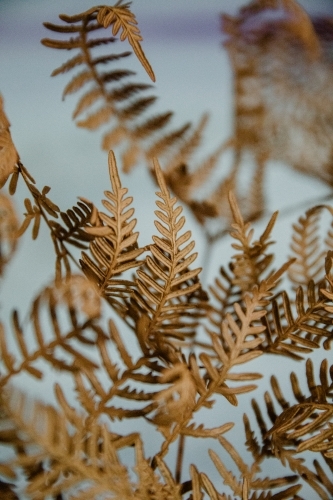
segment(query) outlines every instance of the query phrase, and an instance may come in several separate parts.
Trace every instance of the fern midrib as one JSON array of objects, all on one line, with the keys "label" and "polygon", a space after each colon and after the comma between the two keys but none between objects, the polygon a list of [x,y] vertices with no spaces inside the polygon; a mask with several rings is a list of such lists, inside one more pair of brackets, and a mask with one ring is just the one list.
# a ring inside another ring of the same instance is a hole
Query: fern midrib
[{"label": "fern midrib", "polygon": [[[86,27],[88,23],[88,19],[86,17],[84,21],[84,26],[80,33],[82,44],[83,57],[93,76],[103,96],[105,102],[112,112],[116,118],[118,122],[118,126],[123,130],[128,140],[132,147],[136,145],[138,141],[138,139],[133,131],[127,126],[126,121],[126,117],[120,118],[119,113],[117,109],[113,104],[112,97],[110,97],[107,91],[103,82],[99,76],[92,62],[92,58],[90,52],[90,50],[87,46],[87,41],[88,39]],[[147,150],[143,145],[141,151],[147,161],[151,161],[151,156]],[[129,37],[129,41],[134,51],[137,44],[132,39],[132,37]],[[121,19],[122,27],[125,31],[126,28]]]},{"label": "fern midrib", "polygon": [[[119,114],[117,108],[113,104],[112,98],[109,96],[107,91],[103,82],[99,76],[92,62],[92,58],[90,52],[90,50],[87,46],[87,40],[88,40],[86,27],[88,23],[87,17],[84,21],[84,26],[80,33],[80,35],[82,42],[82,48],[84,59],[92,74],[103,96],[105,102],[120,123]],[[135,137],[133,135],[131,129],[126,126],[126,117],[121,120],[125,122],[125,126],[122,122],[121,128],[124,130],[129,141],[133,143],[136,143]],[[144,152],[145,156],[147,157],[145,150]]]},{"label": "fern midrib", "polygon": [[247,308],[246,315],[246,323],[242,321],[241,335],[237,337],[235,345],[235,349],[231,351],[228,365],[224,364],[218,380],[212,382],[208,389],[207,393],[201,396],[200,397],[194,408],[194,412],[195,411],[199,410],[205,400],[212,396],[215,391],[216,387],[217,387],[224,383],[228,373],[234,365],[242,350],[245,339],[248,333],[248,330],[253,320],[253,313],[256,308],[259,304],[251,302],[251,309]]},{"label": "fern midrib", "polygon": [[[174,223],[172,215],[173,213],[173,204],[171,204],[169,196],[164,194],[163,198],[166,203],[167,211],[171,229],[171,244],[171,264],[172,262],[171,268],[169,272],[169,276],[165,283],[163,293],[159,299],[159,304],[154,314],[154,316],[151,322],[151,331],[155,332],[156,326],[162,321],[161,316],[161,311],[167,302],[167,295],[170,291],[172,287],[172,282],[175,276],[176,258],[177,252],[178,250],[176,246],[176,237],[177,235],[174,229]],[[160,344],[159,337],[157,337],[158,344]]]},{"label": "fern midrib", "polygon": [[80,31],[80,37],[82,41],[82,47],[83,55],[84,59],[92,74],[94,79],[96,82],[102,94],[105,101],[111,109],[114,114],[117,115],[117,111],[113,105],[112,106],[112,101],[109,97],[104,85],[95,68],[92,62],[92,58],[90,53],[90,49],[87,46],[88,37],[86,28],[88,24],[88,19],[89,18],[85,17],[83,27]]},{"label": "fern midrib", "polygon": [[111,254],[110,256],[111,264],[108,269],[103,282],[100,288],[100,292],[103,293],[105,289],[108,284],[110,279],[113,275],[118,262],[118,257],[121,252],[120,246],[121,248],[121,232],[122,228],[121,217],[121,211],[120,209],[121,199],[119,199],[119,193],[117,190],[117,213],[116,222],[117,226],[116,239],[116,247],[111,261]]}]

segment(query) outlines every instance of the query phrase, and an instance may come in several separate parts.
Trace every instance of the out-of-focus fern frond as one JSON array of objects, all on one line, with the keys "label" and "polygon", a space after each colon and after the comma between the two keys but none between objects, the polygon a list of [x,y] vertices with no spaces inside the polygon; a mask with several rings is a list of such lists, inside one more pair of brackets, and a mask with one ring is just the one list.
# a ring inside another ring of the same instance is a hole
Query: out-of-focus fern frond
[{"label": "out-of-focus fern frond", "polygon": [[331,216],[333,215],[332,207],[325,205],[319,205],[308,210],[305,215],[300,217],[297,224],[292,225],[294,230],[291,244],[292,256],[297,259],[289,271],[289,278],[293,283],[296,289],[299,286],[307,287],[310,281],[317,283],[324,279],[323,264],[327,251],[331,251],[333,247],[332,234],[332,219],[329,230],[323,235],[321,220],[321,216],[324,210],[328,211]]},{"label": "out-of-focus fern frond", "polygon": [[277,211],[273,214],[265,230],[258,241],[251,242],[254,230],[251,227],[250,223],[245,223],[242,216],[234,196],[230,193],[230,205],[232,212],[234,222],[232,226],[231,236],[238,242],[232,244],[232,246],[237,252],[233,257],[233,264],[232,269],[234,276],[233,281],[243,292],[251,290],[253,286],[258,284],[269,267],[273,259],[273,255],[266,252],[268,247],[273,243],[270,238],[277,216]]},{"label": "out-of-focus fern frond", "polygon": [[[259,204],[254,203],[254,209],[261,210],[264,206],[264,191],[263,174],[269,160],[279,160],[299,171],[322,180],[332,186],[332,173],[331,160],[333,144],[332,121],[333,104],[330,83],[333,69],[331,56],[332,40],[332,26],[329,16],[311,18],[299,3],[294,0],[282,1],[270,1],[254,0],[240,9],[236,16],[222,15],[222,28],[224,35],[224,45],[228,51],[234,75],[235,82],[233,147],[235,152],[234,174],[238,175],[241,161],[245,154],[249,153],[254,157],[256,172],[252,178],[258,182],[253,187]],[[252,194],[249,199],[255,202]]]},{"label": "out-of-focus fern frond", "polygon": [[[80,14],[71,16],[61,15],[60,19],[67,24],[57,25],[45,22],[46,27],[52,31],[66,35],[75,34],[76,36],[65,40],[44,38],[42,42],[45,46],[56,49],[79,50],[77,54],[53,72],[52,76],[69,72],[80,67],[84,67],[65,87],[63,97],[77,92],[90,85],[81,96],[72,116],[77,120],[77,125],[89,129],[96,129],[107,123],[111,123],[111,128],[105,132],[102,141],[103,148],[109,150],[122,140],[126,145],[123,154],[123,169],[128,172],[138,161],[142,154],[148,158],[163,154],[164,145],[171,142],[173,146],[182,139],[187,130],[188,125],[172,132],[163,130],[173,116],[170,112],[144,118],[138,121],[157,98],[146,94],[151,85],[126,81],[135,73],[124,69],[118,69],[101,72],[99,68],[107,66],[130,55],[130,52],[94,56],[92,50],[96,47],[108,46],[117,40],[113,37],[91,38],[91,33],[112,26],[112,31],[115,36],[121,31],[120,40],[127,38],[136,54],[153,81],[155,80],[153,71],[141,47],[142,38],[134,15],[129,8],[129,4],[119,2],[114,6],[102,6],[94,7]],[[160,132],[160,138],[153,137]],[[101,107],[96,107],[99,102]]]},{"label": "out-of-focus fern frond", "polygon": [[17,237],[18,223],[16,211],[12,202],[6,194],[0,192],[0,275],[2,275],[5,267],[11,259],[15,251],[17,244]]},{"label": "out-of-focus fern frond", "polygon": [[[150,489],[159,493],[158,499],[165,500],[171,498],[181,500],[179,492],[180,486],[176,485],[166,465],[162,460],[157,461],[162,480],[153,471],[143,453],[142,441],[137,433],[122,436],[110,432],[106,425],[95,421],[90,425],[85,417],[68,405],[58,387],[56,391],[60,407],[58,411],[52,407],[41,403],[31,403],[17,391],[10,395],[8,391],[2,395],[1,408],[11,422],[13,435],[18,428],[22,437],[16,440],[19,447],[10,465],[2,466],[1,471],[11,478],[20,466],[26,473],[27,484],[25,494],[38,500],[51,496],[56,497],[62,494],[70,494],[72,499],[83,500],[94,498],[113,498],[117,500],[129,500],[133,498],[140,500],[147,500]],[[131,481],[126,467],[122,463],[118,453],[122,448],[135,449],[135,470],[137,477],[136,484]],[[4,440],[6,436],[2,433],[0,440]],[[47,463],[52,463],[52,468],[47,467]],[[35,469],[39,464],[39,470]]]},{"label": "out-of-focus fern frond", "polygon": [[[13,332],[20,354],[19,359],[9,352],[3,327],[0,332],[0,340],[1,358],[5,368],[0,379],[0,385],[4,386],[10,378],[24,371],[39,379],[43,377],[43,372],[35,366],[36,360],[43,359],[56,369],[73,372],[83,366],[87,369],[96,368],[95,362],[90,359],[80,347],[80,343],[84,345],[94,345],[98,336],[103,334],[100,330],[96,329],[94,324],[101,312],[100,299],[92,284],[81,276],[74,276],[69,280],[57,283],[45,288],[32,304],[31,320],[34,337],[34,341],[28,343],[17,312],[13,312]],[[67,317],[68,325],[64,319],[64,310]],[[63,351],[63,356],[59,355],[59,351]]]}]

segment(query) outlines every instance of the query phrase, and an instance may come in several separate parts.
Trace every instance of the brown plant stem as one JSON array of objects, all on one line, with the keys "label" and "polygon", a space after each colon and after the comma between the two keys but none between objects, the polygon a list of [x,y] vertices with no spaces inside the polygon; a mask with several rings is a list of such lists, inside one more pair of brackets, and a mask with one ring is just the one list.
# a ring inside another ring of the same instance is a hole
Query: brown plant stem
[{"label": "brown plant stem", "polygon": [[178,445],[177,457],[176,466],[175,477],[176,483],[180,484],[181,478],[182,466],[184,453],[185,443],[185,436],[184,434],[180,434]]},{"label": "brown plant stem", "polygon": [[[185,434],[180,434],[178,443],[178,447],[176,465],[175,478],[177,483],[180,484],[185,445]],[[211,256],[213,245],[210,241],[208,237],[205,238],[205,246],[203,252],[203,270],[201,274],[201,283],[204,284],[206,283],[208,275],[209,266],[204,264],[210,261],[209,260]],[[190,348],[193,352],[194,342],[194,337],[191,342]]]}]

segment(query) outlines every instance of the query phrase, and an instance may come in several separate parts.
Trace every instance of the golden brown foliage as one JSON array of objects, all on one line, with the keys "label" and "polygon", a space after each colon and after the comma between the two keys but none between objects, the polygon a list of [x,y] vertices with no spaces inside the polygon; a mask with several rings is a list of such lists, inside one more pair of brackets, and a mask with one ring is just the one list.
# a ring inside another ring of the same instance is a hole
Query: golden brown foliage
[{"label": "golden brown foliage", "polygon": [[238,16],[222,15],[222,27],[226,37],[224,44],[228,51],[234,74],[235,104],[235,128],[231,143],[235,149],[235,162],[231,176],[237,177],[243,155],[248,151],[252,154],[256,163],[256,172],[254,176],[256,198],[252,199],[252,210],[254,215],[262,210],[262,200],[263,194],[259,188],[262,184],[263,170],[270,159],[281,160],[297,170],[321,179],[332,186],[332,154],[333,148],[331,75],[333,68],[333,63],[330,50],[333,30],[332,18],[311,18],[295,0],[255,0],[240,10]]},{"label": "golden brown foliage", "polygon": [[[68,40],[43,40],[44,45],[60,49],[78,49],[78,53],[52,74],[64,73],[84,64],[86,69],[68,83],[63,96],[78,91],[89,81],[93,86],[81,98],[73,118],[86,111],[90,114],[79,124],[93,129],[113,117],[112,129],[103,140],[108,149],[113,140],[126,142],[123,167],[127,170],[140,154],[147,160],[171,147],[177,152],[161,167],[156,156],[149,165],[158,185],[155,216],[156,234],[141,247],[135,219],[134,200],[123,186],[114,151],[108,152],[110,186],[102,203],[106,212],[99,211],[94,204],[82,197],[75,207],[62,211],[50,198],[48,185],[39,190],[34,179],[19,158],[11,138],[8,121],[0,101],[0,185],[4,185],[10,176],[9,191],[13,196],[20,178],[29,192],[20,228],[13,204],[3,192],[0,196],[0,273],[9,262],[20,238],[32,224],[32,239],[38,239],[41,222],[48,228],[55,252],[54,280],[31,300],[29,320],[22,321],[18,312],[13,310],[11,327],[0,324],[0,447],[8,450],[0,457],[0,491],[3,498],[16,499],[20,481],[24,478],[24,494],[31,499],[200,500],[205,497],[215,500],[300,500],[305,484],[316,498],[327,500],[333,496],[333,364],[323,357],[318,371],[311,357],[314,350],[331,350],[333,314],[333,248],[332,224],[324,237],[320,217],[324,210],[333,216],[333,209],[326,204],[310,208],[293,227],[290,258],[275,269],[272,235],[278,214],[274,213],[257,239],[250,220],[263,212],[262,176],[266,161],[279,151],[263,121],[269,102],[258,102],[246,127],[244,123],[245,110],[238,105],[244,97],[240,89],[252,71],[260,68],[256,50],[269,48],[280,37],[288,57],[287,43],[302,53],[308,64],[326,65],[320,31],[295,1],[256,0],[241,10],[238,19],[224,17],[236,78],[236,123],[234,139],[220,147],[193,172],[187,165],[200,142],[206,118],[193,131],[187,127],[163,135],[147,148],[142,140],[163,128],[171,114],[150,117],[138,126],[132,121],[150,106],[154,98],[129,99],[147,89],[147,84],[127,84],[109,89],[107,85],[128,77],[132,72],[123,70],[100,73],[98,67],[123,57],[128,53],[92,58],[91,49],[114,42],[113,38],[89,38],[90,33],[112,26],[112,34],[128,40],[151,79],[155,77],[140,44],[142,38],[129,4],[119,2],[114,6],[99,6],[74,16],[60,15],[64,25],[46,24],[51,31],[76,35]],[[200,279],[201,268],[194,266],[198,254],[181,207],[170,190],[190,207],[202,225],[208,217],[223,216],[232,223],[229,229],[234,253],[230,263],[221,267],[219,274],[205,292]],[[217,399],[226,411],[248,392],[258,391],[257,381],[268,375],[258,360],[270,359],[275,363],[302,363],[300,374],[290,372],[291,396],[285,395],[277,376],[273,375],[262,405],[252,398],[252,411],[243,416],[245,449],[241,450],[239,431],[234,444],[223,436],[235,426],[217,407]],[[61,380],[54,387],[56,405],[31,400],[16,385],[20,374],[40,381],[50,369],[69,379],[74,389],[71,394]],[[209,200],[196,201],[196,191],[215,166],[223,149],[234,146],[236,162],[229,177],[223,180]],[[185,470],[182,457],[188,439],[214,439],[220,446],[207,452],[220,477],[217,481],[193,463]],[[244,198],[238,203],[236,194],[239,156],[248,148],[255,154],[258,168]],[[281,9],[283,16],[247,32],[250,16],[258,16],[265,10]],[[314,175],[313,156],[297,145],[298,158],[306,157],[303,170]],[[148,426],[155,439],[139,431],[129,432],[131,418]],[[279,461],[289,471],[272,473],[265,463],[269,460]],[[172,446],[177,440],[179,448],[174,471],[170,469]],[[322,162],[317,176],[328,179],[329,167]],[[214,408],[216,425],[201,417]],[[314,144],[328,130],[313,130]],[[104,104],[96,113],[89,108],[99,99]],[[241,71],[247,49],[253,54]],[[297,168],[287,149],[285,159]],[[228,199],[228,214],[220,212]],[[145,448],[150,444],[151,456],[147,458]],[[277,116],[266,117],[274,126]],[[128,423],[120,433],[118,423]],[[307,94],[304,101],[312,109]],[[244,218],[241,207],[248,207]]]}]

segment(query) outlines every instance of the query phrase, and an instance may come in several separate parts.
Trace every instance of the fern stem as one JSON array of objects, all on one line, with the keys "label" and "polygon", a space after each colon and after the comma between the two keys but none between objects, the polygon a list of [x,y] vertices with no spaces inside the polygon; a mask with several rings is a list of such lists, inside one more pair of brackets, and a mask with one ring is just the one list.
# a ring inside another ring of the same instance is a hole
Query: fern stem
[{"label": "fern stem", "polygon": [[90,51],[87,45],[88,40],[87,39],[87,31],[86,31],[88,23],[88,17],[84,17],[83,27],[80,33],[80,37],[82,41],[82,46],[81,48],[83,53],[84,59],[96,82],[103,95],[104,98],[107,104],[111,106],[113,113],[115,113],[115,110],[111,103],[109,98],[105,87],[95,68],[93,62],[92,64],[92,59]]},{"label": "fern stem", "polygon": [[184,434],[180,434],[178,445],[177,458],[176,464],[175,479],[177,484],[180,484],[183,460],[185,444],[185,436]]},{"label": "fern stem", "polygon": [[81,271],[81,268],[78,262],[70,251],[66,246],[65,242],[60,239],[57,235],[54,228],[50,223],[49,219],[43,207],[38,198],[38,197],[34,196],[34,192],[33,192],[30,184],[32,177],[20,160],[18,164],[19,168],[19,171],[24,182],[40,211],[40,215],[45,222],[51,234],[51,238],[55,249],[56,255],[58,255],[57,247],[56,246],[56,242],[60,242],[67,255],[72,261],[77,268]]},{"label": "fern stem", "polygon": [[[202,285],[205,285],[206,281],[207,281],[208,275],[209,266],[204,264],[209,262],[212,253],[213,245],[210,241],[208,236],[206,234],[205,240],[205,244],[203,252],[203,266],[202,264],[203,269],[200,278]],[[176,463],[175,480],[179,485],[181,481],[181,476],[183,461],[185,445],[185,435],[180,433],[178,444],[177,459]],[[194,345],[194,336],[191,342],[191,351],[193,351]]]}]

